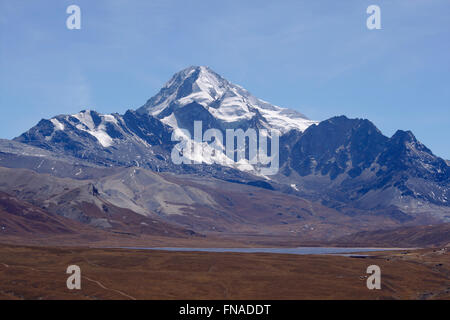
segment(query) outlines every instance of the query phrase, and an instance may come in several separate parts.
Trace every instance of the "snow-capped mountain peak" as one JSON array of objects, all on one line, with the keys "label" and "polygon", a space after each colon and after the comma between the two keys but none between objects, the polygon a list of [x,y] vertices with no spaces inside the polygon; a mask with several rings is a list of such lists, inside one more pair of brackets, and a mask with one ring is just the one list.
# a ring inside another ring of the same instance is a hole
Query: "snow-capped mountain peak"
[{"label": "snow-capped mountain peak", "polygon": [[308,127],[316,122],[310,120],[300,113],[296,111],[276,106],[257,98],[243,88],[228,81],[206,66],[195,66],[183,70],[175,74],[156,96],[147,101],[145,105],[138,109],[138,113],[147,113],[160,119],[165,123],[173,127],[179,127],[177,111],[187,106],[200,105],[214,118],[225,127],[233,127],[238,126],[257,118],[262,127],[277,129],[283,133],[293,129],[303,131]]}]

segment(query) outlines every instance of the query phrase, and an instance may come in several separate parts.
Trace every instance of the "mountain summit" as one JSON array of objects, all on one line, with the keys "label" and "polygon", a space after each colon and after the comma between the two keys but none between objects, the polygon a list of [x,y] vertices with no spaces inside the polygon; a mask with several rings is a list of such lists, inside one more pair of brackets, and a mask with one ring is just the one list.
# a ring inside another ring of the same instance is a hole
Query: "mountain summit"
[{"label": "mountain summit", "polygon": [[302,114],[296,111],[276,106],[257,98],[243,88],[228,81],[206,66],[193,66],[176,73],[168,83],[153,98],[149,99],[145,105],[138,109],[138,113],[152,115],[173,128],[186,127],[182,124],[193,121],[192,117],[198,115],[197,120],[202,119],[211,121],[220,128],[240,128],[257,127],[271,129],[276,129],[283,133],[293,129],[303,131],[311,125],[317,123],[308,119]]}]

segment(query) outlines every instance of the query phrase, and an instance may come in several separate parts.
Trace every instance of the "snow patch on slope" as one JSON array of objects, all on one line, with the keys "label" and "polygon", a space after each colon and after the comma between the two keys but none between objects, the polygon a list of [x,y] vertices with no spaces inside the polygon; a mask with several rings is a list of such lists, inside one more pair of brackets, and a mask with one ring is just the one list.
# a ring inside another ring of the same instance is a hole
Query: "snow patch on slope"
[{"label": "snow patch on slope", "polygon": [[56,131],[57,130],[63,131],[65,127],[64,126],[62,123],[57,120],[57,119],[54,118],[50,120],[54,126]]},{"label": "snow patch on slope", "polygon": [[111,115],[99,115],[103,122],[96,127],[90,111],[83,111],[79,113],[71,116],[81,121],[76,126],[77,129],[84,131],[90,134],[95,137],[102,146],[106,148],[111,146],[114,143],[112,138],[106,133],[106,128],[104,122],[105,121],[113,122],[117,123],[117,120]]}]

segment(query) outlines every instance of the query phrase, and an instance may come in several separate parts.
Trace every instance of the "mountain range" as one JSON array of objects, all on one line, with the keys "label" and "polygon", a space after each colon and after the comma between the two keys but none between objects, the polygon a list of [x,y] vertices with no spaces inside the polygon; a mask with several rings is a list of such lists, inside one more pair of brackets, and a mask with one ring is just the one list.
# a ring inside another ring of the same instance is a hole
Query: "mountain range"
[{"label": "mountain range", "polygon": [[[141,107],[121,114],[101,114],[90,109],[71,115],[61,115],[39,121],[35,126],[15,139],[0,141],[0,191],[15,201],[23,201],[56,217],[62,217],[99,229],[133,233],[170,231],[173,235],[220,233],[237,234],[289,235],[300,239],[329,240],[358,232],[397,227],[409,227],[450,222],[450,168],[448,162],[436,156],[409,131],[398,131],[391,137],[384,136],[371,121],[364,119],[350,119],[341,115],[321,122],[311,120],[299,112],[273,105],[257,98],[243,88],[228,81],[207,67],[190,67],[175,74],[161,90]],[[171,153],[176,143],[172,138],[177,130],[182,129],[194,136],[194,121],[201,121],[204,129],[233,130],[271,130],[279,134],[279,170],[274,176],[261,175],[254,166],[218,165],[204,161],[200,164],[173,164]],[[146,227],[162,224],[162,229]]]}]

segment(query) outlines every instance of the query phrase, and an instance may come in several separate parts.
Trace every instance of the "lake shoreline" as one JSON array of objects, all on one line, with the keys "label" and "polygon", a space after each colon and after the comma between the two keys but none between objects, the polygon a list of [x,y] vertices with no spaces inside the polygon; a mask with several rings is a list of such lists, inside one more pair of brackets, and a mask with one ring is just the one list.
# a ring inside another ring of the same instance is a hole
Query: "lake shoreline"
[{"label": "lake shoreline", "polygon": [[349,247],[306,247],[284,248],[257,248],[259,247],[251,248],[246,247],[240,248],[220,248],[214,247],[208,248],[164,247],[116,247],[110,249],[139,250],[153,251],[174,252],[191,252],[214,253],[248,253],[252,254],[256,253],[269,254],[281,254],[304,255],[336,255],[351,256],[351,254],[357,254],[396,251],[404,251],[417,250],[421,248],[395,248],[357,247],[353,248]]}]

